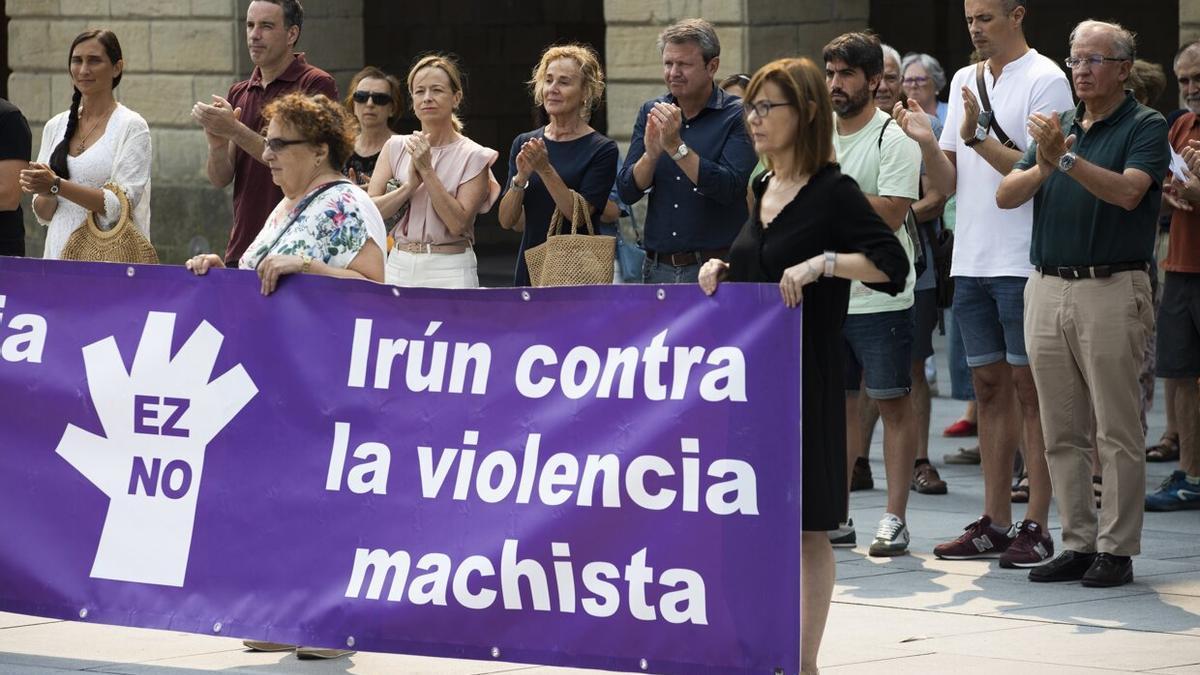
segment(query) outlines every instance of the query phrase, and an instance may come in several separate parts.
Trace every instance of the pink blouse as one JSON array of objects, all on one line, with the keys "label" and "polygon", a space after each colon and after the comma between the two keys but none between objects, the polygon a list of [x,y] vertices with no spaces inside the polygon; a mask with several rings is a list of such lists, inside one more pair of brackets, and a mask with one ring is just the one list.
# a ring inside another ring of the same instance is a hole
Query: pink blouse
[{"label": "pink blouse", "polygon": [[[500,186],[489,169],[499,156],[497,151],[483,146],[464,136],[445,146],[431,147],[431,161],[434,171],[449,194],[457,195],[458,188],[483,172],[487,173],[488,195],[477,213],[487,213],[499,198]],[[411,194],[407,211],[396,229],[396,241],[437,244],[474,243],[473,220],[463,235],[455,235],[449,230],[435,211],[426,185],[422,183]],[[411,161],[405,142],[409,135],[397,135],[387,141],[393,176],[399,179],[409,176]]]}]

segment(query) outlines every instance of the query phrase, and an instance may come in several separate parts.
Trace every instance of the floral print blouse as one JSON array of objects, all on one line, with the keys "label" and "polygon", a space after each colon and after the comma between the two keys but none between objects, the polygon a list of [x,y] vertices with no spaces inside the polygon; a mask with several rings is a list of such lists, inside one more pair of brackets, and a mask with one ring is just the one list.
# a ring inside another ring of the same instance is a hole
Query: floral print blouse
[{"label": "floral print blouse", "polygon": [[[272,211],[259,234],[239,260],[239,269],[255,269],[267,255],[297,255],[306,254],[333,267],[347,268],[368,240],[374,240],[381,251],[386,251],[384,224],[379,212],[366,192],[348,182],[334,184],[306,205],[307,195],[298,201],[295,208],[286,209],[282,200]],[[297,215],[297,208],[302,206],[304,210]],[[288,227],[294,216],[296,222]]]}]

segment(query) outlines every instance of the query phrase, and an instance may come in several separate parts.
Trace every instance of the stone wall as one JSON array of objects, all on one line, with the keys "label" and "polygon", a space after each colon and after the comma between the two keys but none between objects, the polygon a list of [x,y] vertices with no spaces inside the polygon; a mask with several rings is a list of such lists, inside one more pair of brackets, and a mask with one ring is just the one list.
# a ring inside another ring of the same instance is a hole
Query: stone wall
[{"label": "stone wall", "polygon": [[[152,131],[153,155],[152,238],[164,262],[179,262],[196,251],[223,251],[231,223],[231,189],[213,189],[203,172],[207,149],[202,131],[190,121],[190,110],[195,100],[209,101],[212,94],[224,95],[233,82],[247,77],[252,69],[246,52],[243,25],[246,0],[7,0],[9,66],[13,71],[8,83],[9,99],[24,111],[34,132],[34,153],[40,148],[41,129],[49,118],[69,107],[72,89],[67,67],[67,51],[74,36],[88,27],[108,27],[120,37],[126,66],[117,99],[146,118]],[[362,61],[361,0],[308,0],[300,49],[310,48],[310,61],[335,73],[342,88]],[[43,229],[27,215],[27,252],[37,256],[43,249]]]}]

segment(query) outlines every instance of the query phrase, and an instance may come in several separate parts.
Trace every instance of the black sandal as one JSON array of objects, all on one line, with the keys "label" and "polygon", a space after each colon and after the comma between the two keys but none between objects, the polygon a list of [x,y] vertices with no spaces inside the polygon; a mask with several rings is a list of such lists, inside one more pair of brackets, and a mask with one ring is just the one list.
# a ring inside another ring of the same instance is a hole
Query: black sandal
[{"label": "black sandal", "polygon": [[1172,434],[1164,433],[1156,445],[1151,446],[1146,449],[1146,460],[1149,462],[1173,462],[1178,460],[1180,455],[1179,440],[1178,434]]},{"label": "black sandal", "polygon": [[1029,478],[1027,472],[1022,472],[1018,480],[1011,488],[1011,503],[1028,503],[1030,496]]}]

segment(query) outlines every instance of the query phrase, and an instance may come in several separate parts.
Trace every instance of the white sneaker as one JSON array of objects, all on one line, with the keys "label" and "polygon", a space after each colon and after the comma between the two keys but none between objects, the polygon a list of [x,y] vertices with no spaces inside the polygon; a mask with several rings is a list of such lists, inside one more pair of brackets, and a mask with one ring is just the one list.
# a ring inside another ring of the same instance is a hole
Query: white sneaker
[{"label": "white sneaker", "polygon": [[901,555],[907,553],[910,537],[906,525],[896,515],[885,513],[879,524],[873,541],[869,549],[869,555],[878,557]]},{"label": "white sneaker", "polygon": [[856,546],[856,533],[852,518],[847,521],[839,525],[837,529],[828,531],[828,535],[833,548],[852,548]]}]

